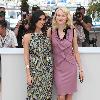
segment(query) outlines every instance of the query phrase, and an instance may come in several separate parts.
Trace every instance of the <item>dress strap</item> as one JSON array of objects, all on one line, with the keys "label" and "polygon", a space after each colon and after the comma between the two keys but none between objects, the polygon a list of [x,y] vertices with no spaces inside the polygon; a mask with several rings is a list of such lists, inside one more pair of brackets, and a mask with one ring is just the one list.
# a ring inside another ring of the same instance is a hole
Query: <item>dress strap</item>
[{"label": "dress strap", "polygon": [[74,36],[74,32],[75,28],[73,28],[73,38]]}]

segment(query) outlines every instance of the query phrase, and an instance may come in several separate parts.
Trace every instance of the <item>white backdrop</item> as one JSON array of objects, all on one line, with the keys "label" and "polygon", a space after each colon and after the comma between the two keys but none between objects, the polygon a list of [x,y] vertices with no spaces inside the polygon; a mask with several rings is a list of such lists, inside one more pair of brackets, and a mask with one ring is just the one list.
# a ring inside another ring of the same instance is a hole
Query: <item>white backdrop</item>
[{"label": "white backdrop", "polygon": [[[2,100],[26,100],[26,81],[25,70],[23,54],[23,49],[0,49],[1,56],[2,68]],[[89,47],[89,48],[84,47],[86,48],[79,48],[81,56],[81,60],[84,67],[84,69],[85,79],[83,83],[80,83],[78,79],[78,91],[74,94],[73,99],[74,100],[100,100],[100,67],[100,50],[99,46],[98,48]],[[54,92],[53,96],[53,100],[57,100],[55,98]]]}]

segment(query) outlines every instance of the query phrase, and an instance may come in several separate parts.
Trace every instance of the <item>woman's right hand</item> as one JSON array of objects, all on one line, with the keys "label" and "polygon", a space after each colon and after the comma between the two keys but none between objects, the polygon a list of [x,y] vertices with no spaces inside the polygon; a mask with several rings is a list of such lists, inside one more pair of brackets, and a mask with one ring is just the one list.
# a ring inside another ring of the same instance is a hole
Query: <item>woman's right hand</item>
[{"label": "woman's right hand", "polygon": [[27,83],[28,85],[32,85],[32,79],[31,75],[27,75]]}]

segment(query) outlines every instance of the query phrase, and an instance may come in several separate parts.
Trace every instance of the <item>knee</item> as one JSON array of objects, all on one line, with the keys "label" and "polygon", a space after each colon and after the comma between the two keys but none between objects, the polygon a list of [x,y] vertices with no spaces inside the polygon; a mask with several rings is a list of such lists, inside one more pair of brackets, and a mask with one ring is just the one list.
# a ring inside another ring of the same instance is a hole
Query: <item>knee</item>
[{"label": "knee", "polygon": [[57,100],[65,100],[65,96],[59,96],[59,99]]}]

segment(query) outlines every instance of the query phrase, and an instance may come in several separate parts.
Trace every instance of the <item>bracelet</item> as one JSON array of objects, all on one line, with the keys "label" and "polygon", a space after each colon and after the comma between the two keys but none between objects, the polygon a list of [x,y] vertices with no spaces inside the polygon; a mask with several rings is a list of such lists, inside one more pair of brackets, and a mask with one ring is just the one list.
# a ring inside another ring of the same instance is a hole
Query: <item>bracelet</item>
[{"label": "bracelet", "polygon": [[26,65],[26,68],[29,68],[29,65]]}]

